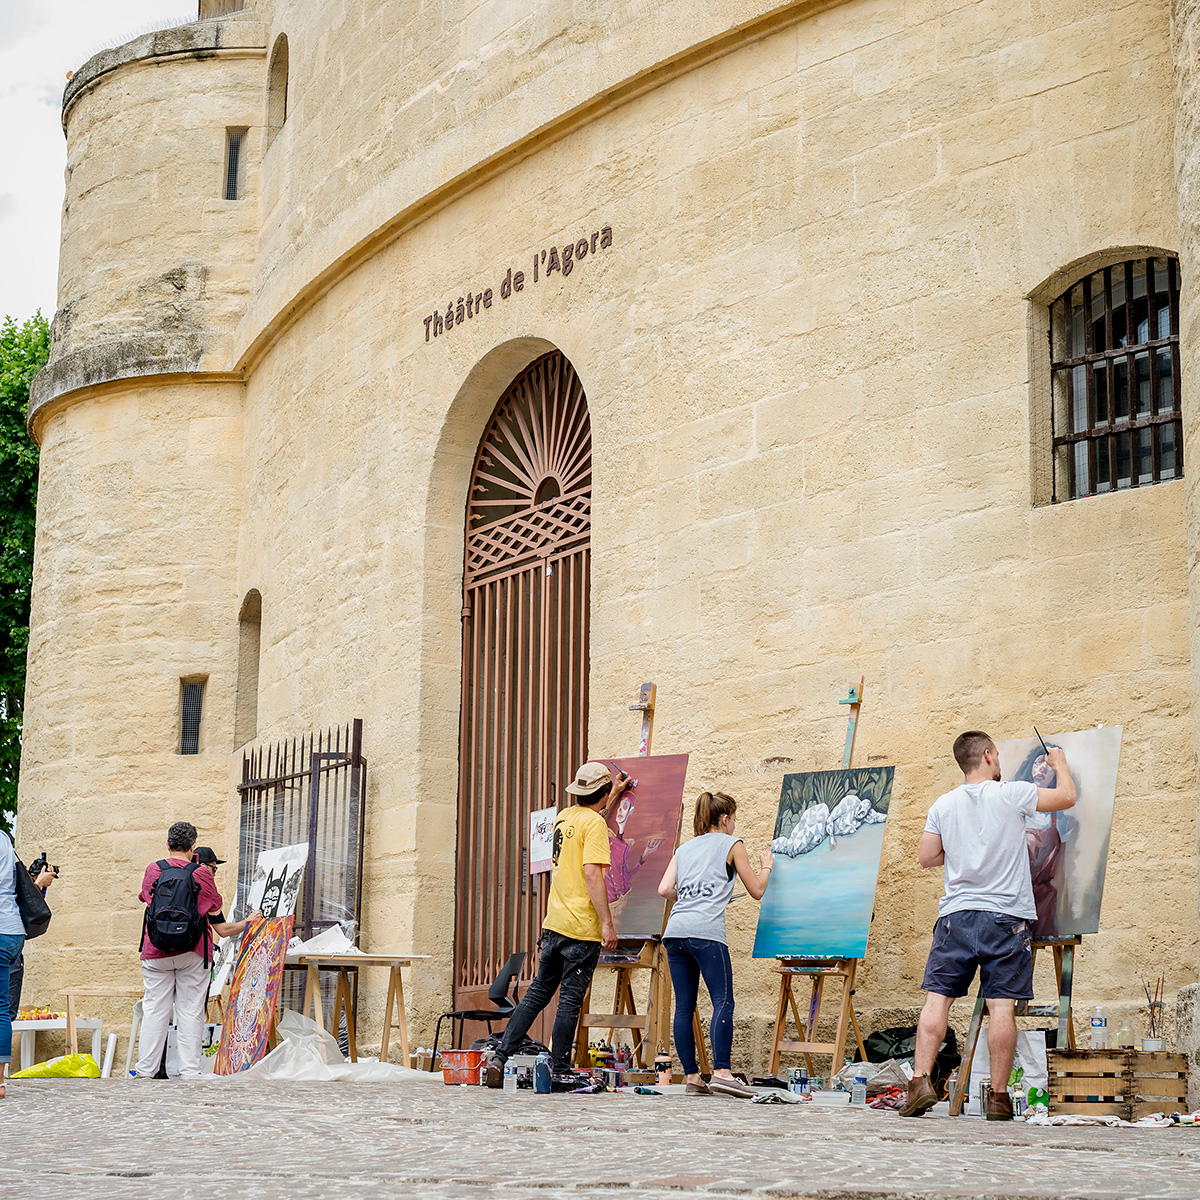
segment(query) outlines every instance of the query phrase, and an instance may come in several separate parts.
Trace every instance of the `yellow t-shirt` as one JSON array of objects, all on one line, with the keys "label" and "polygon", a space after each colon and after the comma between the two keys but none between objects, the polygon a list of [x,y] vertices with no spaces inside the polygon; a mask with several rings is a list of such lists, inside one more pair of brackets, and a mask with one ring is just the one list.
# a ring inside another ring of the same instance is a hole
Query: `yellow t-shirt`
[{"label": "yellow t-shirt", "polygon": [[598,942],[602,940],[601,921],[588,893],[583,869],[585,864],[610,865],[608,828],[603,816],[597,810],[573,805],[558,814],[553,829],[551,888],[544,927],[576,940]]}]

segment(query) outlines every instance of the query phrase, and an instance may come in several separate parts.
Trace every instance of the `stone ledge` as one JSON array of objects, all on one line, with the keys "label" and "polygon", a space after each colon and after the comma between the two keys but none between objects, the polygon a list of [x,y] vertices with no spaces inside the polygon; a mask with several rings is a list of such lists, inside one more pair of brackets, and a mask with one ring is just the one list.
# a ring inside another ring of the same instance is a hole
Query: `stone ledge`
[{"label": "stone ledge", "polygon": [[58,398],[74,391],[127,378],[176,374],[193,374],[201,371],[207,340],[196,333],[186,334],[153,334],[92,344],[49,362],[32,380],[27,416],[27,429],[32,437],[37,418]]},{"label": "stone ledge", "polygon": [[69,112],[75,101],[102,77],[120,68],[134,63],[182,57],[200,59],[212,57],[227,51],[266,51],[266,27],[257,21],[255,13],[241,12],[214,19],[194,22],[145,34],[117,47],[101,51],[91,57],[74,74],[64,89],[62,105],[62,124],[65,133]]}]

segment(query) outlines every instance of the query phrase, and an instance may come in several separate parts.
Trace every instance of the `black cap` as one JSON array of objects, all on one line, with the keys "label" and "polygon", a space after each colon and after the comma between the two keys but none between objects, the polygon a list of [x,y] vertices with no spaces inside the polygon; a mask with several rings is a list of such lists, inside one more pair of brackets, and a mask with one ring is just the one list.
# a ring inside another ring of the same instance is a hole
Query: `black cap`
[{"label": "black cap", "polygon": [[226,861],[217,857],[215,853],[209,846],[196,847],[194,852],[198,861],[203,864],[214,865],[220,865]]}]

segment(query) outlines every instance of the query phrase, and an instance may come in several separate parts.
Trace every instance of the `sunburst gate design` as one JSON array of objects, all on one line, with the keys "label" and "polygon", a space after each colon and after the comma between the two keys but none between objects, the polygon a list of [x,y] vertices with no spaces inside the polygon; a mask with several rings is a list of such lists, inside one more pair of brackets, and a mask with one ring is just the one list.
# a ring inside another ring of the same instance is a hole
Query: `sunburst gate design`
[{"label": "sunburst gate design", "polygon": [[287,947],[292,932],[294,917],[290,916],[253,920],[243,936],[240,954],[231,982],[229,999],[213,1073],[220,1075],[235,1074],[248,1068],[265,1055],[282,978]]},{"label": "sunburst gate design", "polygon": [[474,469],[468,503],[467,584],[500,571],[504,573],[568,548],[575,539],[587,539],[590,527],[591,473],[591,431],[583,388],[571,364],[560,353],[551,353],[536,361],[517,378],[495,412],[482,441]]}]

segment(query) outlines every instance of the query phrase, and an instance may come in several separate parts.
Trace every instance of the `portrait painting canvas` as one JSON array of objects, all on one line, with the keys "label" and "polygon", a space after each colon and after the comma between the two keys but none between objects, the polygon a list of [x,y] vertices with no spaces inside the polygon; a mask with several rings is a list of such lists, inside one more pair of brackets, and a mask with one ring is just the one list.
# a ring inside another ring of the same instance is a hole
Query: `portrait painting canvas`
[{"label": "portrait painting canvas", "polygon": [[787,957],[864,957],[869,932],[894,772],[893,766],[791,774],[784,776],[771,850],[775,856],[775,865],[761,905],[753,953],[756,958]]},{"label": "portrait painting canvas", "polygon": [[615,804],[610,804],[605,815],[609,829],[610,865],[605,874],[608,898],[618,936],[623,939],[649,938],[662,934],[667,903],[656,891],[678,841],[688,754],[679,755],[597,760],[628,775],[633,784]]},{"label": "portrait painting canvas", "polygon": [[265,1055],[283,973],[287,945],[290,940],[294,917],[255,920],[244,930],[241,953],[235,966],[213,1074],[230,1075],[245,1070]]},{"label": "portrait painting canvas", "polygon": [[[1109,726],[1067,733],[1043,736],[1047,746],[1062,748],[1076,786],[1077,798],[1073,808],[1054,813],[1039,813],[1025,822],[1037,919],[1033,931],[1034,938],[1043,939],[1098,932],[1116,790],[1123,727]],[[1003,780],[1024,780],[1046,788],[1057,786],[1055,773],[1047,764],[1041,741],[1036,736],[997,742]]]},{"label": "portrait painting canvas", "polygon": [[264,851],[258,855],[249,888],[248,913],[260,908],[265,918],[293,915],[309,852],[308,843],[297,843]]}]

